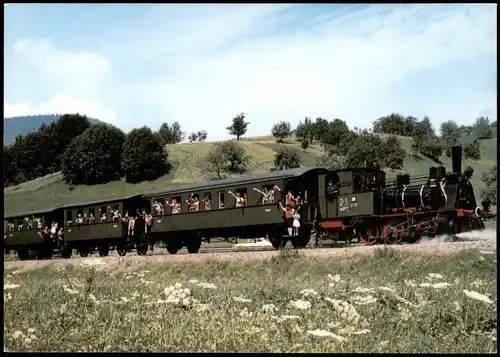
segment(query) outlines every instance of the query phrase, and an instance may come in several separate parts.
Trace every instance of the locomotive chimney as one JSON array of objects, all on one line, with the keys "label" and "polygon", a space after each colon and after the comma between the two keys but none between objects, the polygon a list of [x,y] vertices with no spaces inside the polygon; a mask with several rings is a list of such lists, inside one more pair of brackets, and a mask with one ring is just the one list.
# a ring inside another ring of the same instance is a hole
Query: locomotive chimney
[{"label": "locomotive chimney", "polygon": [[461,174],[462,154],[462,146],[457,145],[459,146],[453,146],[451,150],[452,158],[452,165],[453,173],[460,175]]}]

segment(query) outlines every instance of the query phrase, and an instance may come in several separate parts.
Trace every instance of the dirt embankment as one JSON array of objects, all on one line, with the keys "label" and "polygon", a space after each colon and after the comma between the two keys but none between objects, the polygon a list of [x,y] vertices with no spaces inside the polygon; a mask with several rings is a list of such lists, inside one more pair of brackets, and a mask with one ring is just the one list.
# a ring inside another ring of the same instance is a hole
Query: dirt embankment
[{"label": "dirt embankment", "polygon": [[[246,252],[218,252],[199,254],[156,255],[138,256],[134,253],[121,257],[115,254],[102,258],[96,257],[64,259],[57,259],[37,261],[8,261],[4,263],[4,269],[30,270],[45,267],[61,268],[67,266],[95,266],[100,269],[111,270],[121,267],[125,268],[132,267],[136,268],[154,264],[168,264],[197,263],[231,261],[240,263],[244,262],[269,259],[281,255],[279,251],[250,251]],[[418,254],[443,255],[466,249],[479,249],[487,253],[496,254],[496,231],[479,234],[475,232],[461,237],[459,242],[443,242],[442,236],[433,239],[423,240],[416,244],[392,245],[390,247],[397,250],[414,252]],[[306,258],[323,257],[331,257],[347,258],[364,254],[371,254],[379,249],[384,249],[384,244],[374,246],[353,246],[341,248],[329,248],[300,250],[299,255]]]}]

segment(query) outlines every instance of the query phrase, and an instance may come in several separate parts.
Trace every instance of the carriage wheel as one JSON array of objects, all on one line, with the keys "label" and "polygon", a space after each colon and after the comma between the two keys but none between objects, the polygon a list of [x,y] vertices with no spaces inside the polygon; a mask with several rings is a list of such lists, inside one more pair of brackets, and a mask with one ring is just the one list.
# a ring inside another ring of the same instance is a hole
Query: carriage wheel
[{"label": "carriage wheel", "polygon": [[19,259],[23,261],[29,259],[29,251],[25,248],[20,248],[17,253]]},{"label": "carriage wheel", "polygon": [[193,254],[198,253],[201,247],[202,240],[201,237],[193,237],[193,238],[189,240],[187,245],[187,249],[190,254]]},{"label": "carriage wheel", "polygon": [[61,257],[65,259],[69,259],[72,255],[73,248],[72,250],[72,248],[68,246],[64,246],[61,250]]},{"label": "carriage wheel", "polygon": [[368,245],[373,245],[377,242],[379,234],[379,230],[377,226],[372,227],[366,226],[362,228],[361,228],[358,234],[359,239],[363,244]]},{"label": "carriage wheel", "polygon": [[143,256],[147,254],[148,248],[148,243],[141,243],[143,244],[138,244],[137,249],[137,254]]},{"label": "carriage wheel", "polygon": [[125,256],[127,254],[127,250],[125,246],[126,245],[118,245],[116,248],[117,252],[119,256]]},{"label": "carriage wheel", "polygon": [[181,244],[177,241],[173,239],[171,239],[166,245],[167,251],[171,254],[177,254],[181,247]]},{"label": "carriage wheel", "polygon": [[88,257],[89,253],[89,251],[87,250],[81,250],[83,251],[79,251],[80,256],[84,258],[87,257]]},{"label": "carriage wheel", "polygon": [[98,247],[100,257],[104,257],[108,256],[109,252],[109,246],[105,245],[103,245]]}]

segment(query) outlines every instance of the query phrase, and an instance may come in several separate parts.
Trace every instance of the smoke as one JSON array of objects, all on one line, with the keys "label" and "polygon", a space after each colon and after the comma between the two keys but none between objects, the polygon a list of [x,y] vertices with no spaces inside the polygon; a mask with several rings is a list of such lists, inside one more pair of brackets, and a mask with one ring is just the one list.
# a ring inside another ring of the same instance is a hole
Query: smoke
[{"label": "smoke", "polygon": [[457,241],[463,241],[461,242],[470,241],[485,241],[496,242],[496,229],[485,229],[483,230],[478,230],[467,232],[465,232],[454,235],[445,234],[432,237],[428,236],[424,236],[416,243],[425,245],[430,244],[440,244],[452,242]]},{"label": "smoke", "polygon": [[496,241],[496,230],[494,229],[485,229],[483,230],[479,230],[461,233],[457,234],[456,237],[461,240],[466,241],[492,241],[492,242]]},{"label": "smoke", "polygon": [[452,242],[455,240],[453,236],[454,235],[450,235],[444,234],[443,235],[433,236],[435,237],[426,236],[422,236],[420,240],[418,240],[416,244],[428,245],[431,244],[440,244],[445,243]]}]

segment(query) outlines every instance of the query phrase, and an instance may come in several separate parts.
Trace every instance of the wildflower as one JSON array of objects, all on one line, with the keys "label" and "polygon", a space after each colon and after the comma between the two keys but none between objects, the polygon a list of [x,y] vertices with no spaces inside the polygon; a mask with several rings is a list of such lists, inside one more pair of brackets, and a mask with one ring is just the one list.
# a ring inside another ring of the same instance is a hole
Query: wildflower
[{"label": "wildflower", "polygon": [[198,283],[197,285],[200,287],[207,289],[217,289],[217,286],[213,285],[215,284],[209,283]]},{"label": "wildflower", "polygon": [[454,301],[453,304],[455,308],[455,311],[459,312],[463,309],[462,308],[458,301]]},{"label": "wildflower", "polygon": [[490,304],[494,302],[485,295],[481,294],[475,291],[463,290],[464,294],[469,297],[474,299]]},{"label": "wildflower", "polygon": [[487,255],[491,254],[495,254],[497,252],[493,251],[481,251],[478,253]]},{"label": "wildflower", "polygon": [[417,285],[415,281],[413,280],[409,280],[405,279],[404,282],[404,283],[410,287],[416,287]]},{"label": "wildflower", "polygon": [[189,279],[189,283],[194,284],[198,284],[199,281],[195,279],[191,279],[190,281]]},{"label": "wildflower", "polygon": [[356,310],[352,305],[347,302],[340,300],[332,299],[328,297],[324,299],[326,300],[332,304],[338,313],[340,313],[342,318],[352,322],[355,323],[359,322],[360,316]]},{"label": "wildflower", "polygon": [[278,317],[277,316],[273,316],[272,318],[277,320],[277,322],[282,322],[288,320],[293,320],[300,319],[300,316],[292,315],[282,315]]},{"label": "wildflower", "polygon": [[316,291],[312,289],[305,289],[301,291],[300,294],[304,296],[304,297],[313,296],[317,296],[319,293]]},{"label": "wildflower", "polygon": [[237,302],[246,303],[250,303],[253,301],[249,299],[246,299],[246,298],[239,296],[241,297],[233,297],[233,300]]},{"label": "wildflower", "polygon": [[359,335],[366,334],[371,332],[371,330],[367,329],[365,329],[363,330],[358,331],[352,333],[355,335]]},{"label": "wildflower", "polygon": [[21,273],[21,270],[17,270],[12,272],[13,275],[17,275]]},{"label": "wildflower", "polygon": [[358,305],[364,305],[371,304],[377,302],[377,299],[370,295],[366,295],[368,296],[357,296],[353,297],[354,303]]},{"label": "wildflower", "polygon": [[100,303],[99,299],[98,301],[97,299],[93,294],[89,294],[89,297],[91,301],[97,305],[101,304]]},{"label": "wildflower", "polygon": [[333,276],[330,273],[329,275],[328,273],[327,278],[330,280],[337,283],[342,282],[344,282],[341,278],[339,274],[337,274]]},{"label": "wildflower", "polygon": [[311,303],[309,301],[301,300],[290,301],[289,305],[297,309],[306,310],[310,308],[311,307]]},{"label": "wildflower", "polygon": [[15,289],[19,288],[21,286],[18,284],[5,284],[4,286],[4,290]]},{"label": "wildflower", "polygon": [[379,347],[386,347],[389,343],[390,342],[386,340],[384,341],[383,341],[379,343]]},{"label": "wildflower", "polygon": [[308,334],[317,337],[327,337],[336,339],[336,340],[341,342],[346,340],[346,339],[340,336],[334,334],[330,332],[329,331],[316,329],[317,330],[309,330],[305,332]]},{"label": "wildflower", "polygon": [[328,322],[327,327],[334,329],[340,326],[341,324],[341,322],[334,322],[332,323],[333,322],[329,323]]},{"label": "wildflower", "polygon": [[470,284],[473,287],[478,288],[482,286],[483,284],[482,280],[478,279],[477,279]]},{"label": "wildflower", "polygon": [[361,293],[365,293],[372,292],[375,290],[367,288],[356,287],[353,291],[354,292]]},{"label": "wildflower", "polygon": [[262,306],[262,310],[266,312],[273,312],[277,310],[276,306],[273,304],[267,304]]},{"label": "wildflower", "polygon": [[435,289],[445,289],[449,286],[451,286],[452,285],[446,282],[441,282],[433,284],[424,282],[418,286],[423,287],[431,287]]},{"label": "wildflower", "polygon": [[67,293],[71,295],[75,295],[79,293],[77,290],[69,288],[67,285],[63,285],[63,290]]},{"label": "wildflower", "polygon": [[249,327],[251,328],[245,330],[244,333],[245,334],[249,334],[251,335],[263,332],[263,329],[259,327],[253,326]]},{"label": "wildflower", "polygon": [[247,308],[246,307],[240,312],[240,316],[243,317],[251,317],[253,316],[253,312],[249,312]]},{"label": "wildflower", "polygon": [[20,337],[24,336],[23,332],[21,331],[15,331],[12,335],[13,338],[16,339],[20,338]]},{"label": "wildflower", "polygon": [[182,287],[180,283],[176,283],[174,287],[176,288],[174,289],[181,289],[181,287]]},{"label": "wildflower", "polygon": [[395,290],[389,287],[388,287],[383,286],[378,288],[381,290],[391,292],[395,292]]},{"label": "wildflower", "polygon": [[197,304],[195,307],[196,311],[199,312],[207,311],[209,309],[209,305],[207,304]]},{"label": "wildflower", "polygon": [[444,277],[440,274],[430,273],[427,278],[428,279],[430,280],[435,279],[443,279]]},{"label": "wildflower", "polygon": [[12,296],[10,292],[6,293],[8,294],[4,294],[4,301],[7,301],[12,299]]},{"label": "wildflower", "polygon": [[187,307],[190,305],[190,300],[188,298],[184,298],[183,300],[182,298],[182,306]]},{"label": "wildflower", "polygon": [[406,308],[402,308],[400,309],[400,313],[399,315],[401,320],[404,321],[408,321],[412,316],[411,312]]}]

